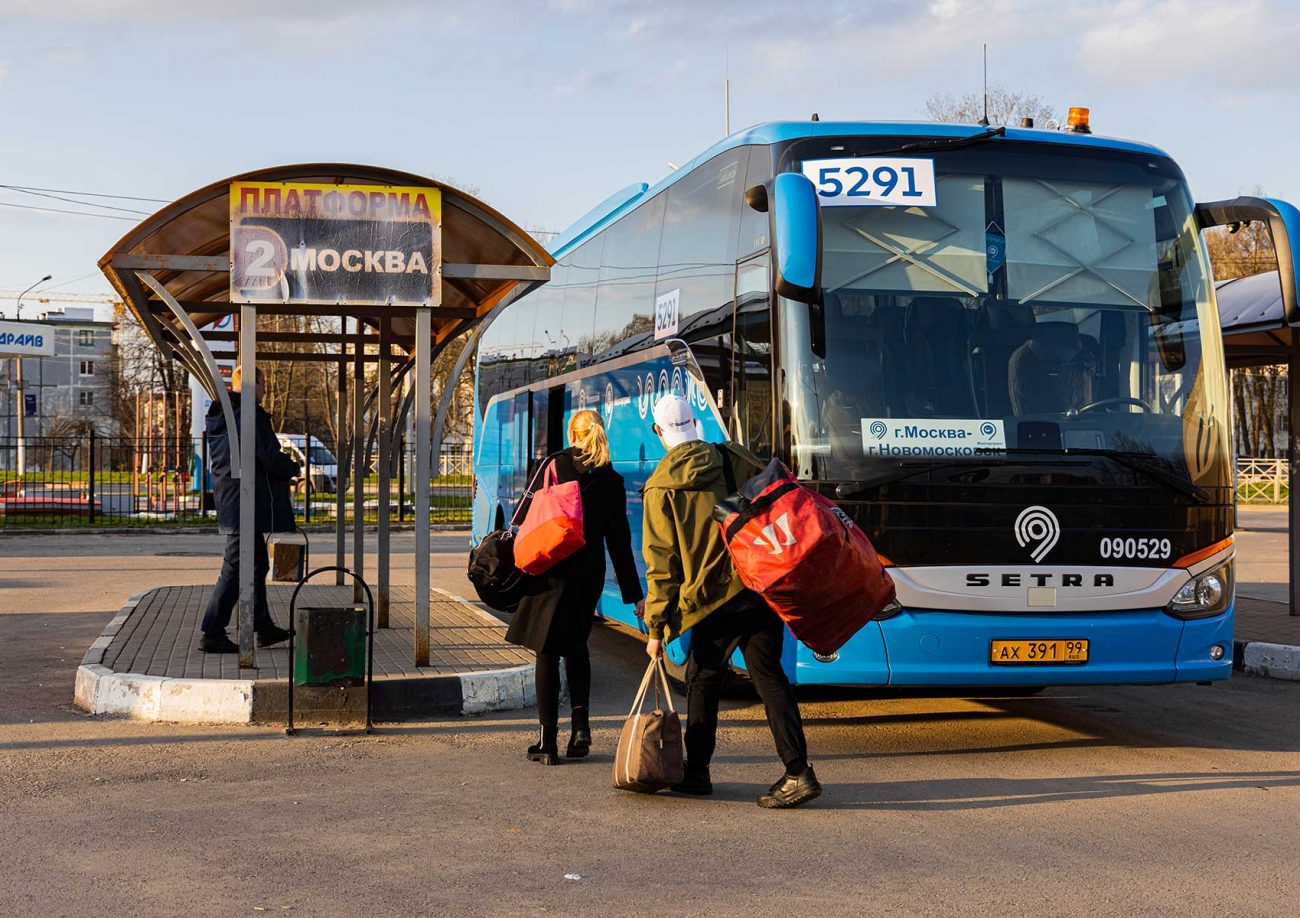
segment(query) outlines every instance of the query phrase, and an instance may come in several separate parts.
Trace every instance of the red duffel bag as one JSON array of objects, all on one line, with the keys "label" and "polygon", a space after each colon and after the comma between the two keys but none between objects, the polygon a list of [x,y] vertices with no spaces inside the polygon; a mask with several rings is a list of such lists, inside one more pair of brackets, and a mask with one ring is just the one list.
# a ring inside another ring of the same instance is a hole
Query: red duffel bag
[{"label": "red duffel bag", "polygon": [[[895,586],[863,531],[833,502],[798,482],[781,461],[774,458],[766,468],[713,510],[722,528],[722,535],[738,575],[746,586],[759,593],[798,639],[818,654],[832,655],[895,598]],[[730,488],[730,457],[722,450]]]},{"label": "red duffel bag", "polygon": [[532,498],[524,519],[514,540],[514,560],[517,568],[531,575],[540,575],[584,546],[583,514],[580,485],[577,481],[559,482],[553,459],[547,464],[542,488],[530,495],[526,492],[525,499]]}]

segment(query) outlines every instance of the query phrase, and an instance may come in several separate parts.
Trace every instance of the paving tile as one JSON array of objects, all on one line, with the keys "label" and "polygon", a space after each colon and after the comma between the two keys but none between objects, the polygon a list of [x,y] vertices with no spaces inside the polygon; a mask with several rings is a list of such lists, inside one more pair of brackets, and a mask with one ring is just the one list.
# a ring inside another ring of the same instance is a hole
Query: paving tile
[{"label": "paving tile", "polygon": [[[170,677],[239,679],[287,677],[290,666],[287,646],[257,650],[257,670],[240,671],[235,655],[209,655],[198,652],[198,630],[211,588],[199,585],[156,588],[144,595],[110,642],[104,656],[104,664],[117,671]],[[532,653],[504,642],[505,626],[489,624],[471,608],[438,595],[430,603],[430,666],[417,668],[411,663],[414,638],[414,589],[395,586],[390,597],[390,628],[377,631],[374,649],[375,676],[432,675],[516,666],[533,661]],[[311,583],[299,593],[299,606],[350,604],[351,587]],[[287,624],[293,585],[268,584],[268,600],[274,619]]]}]

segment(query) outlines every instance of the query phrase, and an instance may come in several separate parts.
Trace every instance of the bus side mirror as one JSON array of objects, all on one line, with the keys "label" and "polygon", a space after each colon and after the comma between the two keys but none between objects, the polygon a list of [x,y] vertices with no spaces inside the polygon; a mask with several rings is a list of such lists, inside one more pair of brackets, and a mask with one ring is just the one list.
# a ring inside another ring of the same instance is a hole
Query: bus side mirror
[{"label": "bus side mirror", "polygon": [[1300,325],[1300,300],[1296,297],[1300,281],[1292,246],[1292,239],[1300,241],[1300,209],[1282,200],[1245,196],[1229,200],[1196,205],[1196,218],[1200,229],[1258,221],[1263,222],[1269,231],[1277,258],[1283,305],[1283,319],[1287,325]]},{"label": "bus side mirror", "polygon": [[800,173],[781,173],[762,185],[752,187],[746,191],[746,202],[753,210],[769,213],[769,230],[775,265],[775,288],[778,295],[803,303],[816,303],[820,296],[822,255],[822,228],[821,213],[815,187],[811,181]]}]

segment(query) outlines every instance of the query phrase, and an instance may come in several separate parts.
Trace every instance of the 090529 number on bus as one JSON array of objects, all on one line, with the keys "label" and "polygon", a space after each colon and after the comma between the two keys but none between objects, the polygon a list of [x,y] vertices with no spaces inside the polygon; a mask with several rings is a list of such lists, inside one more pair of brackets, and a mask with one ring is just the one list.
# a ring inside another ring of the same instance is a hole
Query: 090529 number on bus
[{"label": "090529 number on bus", "polygon": [[1102,559],[1135,560],[1167,560],[1172,555],[1172,544],[1170,538],[1106,537],[1101,539],[1099,549]]}]

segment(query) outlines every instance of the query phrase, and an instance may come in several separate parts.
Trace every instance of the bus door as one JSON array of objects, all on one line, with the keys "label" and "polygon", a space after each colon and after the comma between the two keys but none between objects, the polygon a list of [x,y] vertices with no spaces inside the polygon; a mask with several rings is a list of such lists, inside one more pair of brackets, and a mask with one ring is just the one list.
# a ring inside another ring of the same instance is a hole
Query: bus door
[{"label": "bus door", "polygon": [[[768,253],[763,253],[737,265],[733,336],[734,349],[731,409],[731,436],[765,461],[774,454],[776,416],[772,376],[773,311],[771,307]],[[783,649],[783,666],[791,680],[799,684],[888,684],[889,672],[883,636],[879,623],[869,622],[831,659],[817,659],[805,645],[788,636]],[[736,650],[730,663],[738,669],[744,670],[743,654]]]},{"label": "bus door", "polygon": [[773,454],[772,326],[768,253],[764,252],[739,264],[736,271],[736,291],[733,314],[731,395],[728,406],[729,432],[733,439],[765,460]]}]

